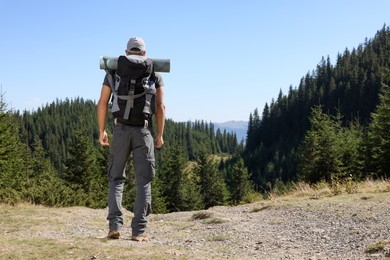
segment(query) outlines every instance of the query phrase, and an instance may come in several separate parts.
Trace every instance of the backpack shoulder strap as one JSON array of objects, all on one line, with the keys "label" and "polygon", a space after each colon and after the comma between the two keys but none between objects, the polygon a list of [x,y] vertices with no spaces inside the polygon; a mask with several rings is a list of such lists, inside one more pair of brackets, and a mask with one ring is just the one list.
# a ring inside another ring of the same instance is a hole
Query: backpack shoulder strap
[{"label": "backpack shoulder strap", "polygon": [[112,97],[112,105],[111,112],[116,112],[120,110],[117,100],[118,98],[118,96],[116,92],[116,85],[115,87],[116,80],[114,80],[114,78],[116,74],[115,70],[112,70],[108,69],[107,62],[107,57],[104,57],[103,59],[105,66],[106,70],[105,68],[107,79],[108,81],[111,89]]}]

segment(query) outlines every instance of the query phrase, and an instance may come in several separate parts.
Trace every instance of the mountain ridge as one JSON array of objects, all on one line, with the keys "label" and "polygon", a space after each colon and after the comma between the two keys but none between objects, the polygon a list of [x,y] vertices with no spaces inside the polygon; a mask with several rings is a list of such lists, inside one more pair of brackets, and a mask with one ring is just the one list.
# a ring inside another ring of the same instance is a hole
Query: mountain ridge
[{"label": "mountain ridge", "polygon": [[214,122],[215,130],[216,132],[218,128],[219,129],[222,131],[226,130],[228,132],[233,132],[235,133],[237,137],[237,141],[240,142],[241,140],[245,141],[246,137],[247,127],[248,129],[248,123],[247,121],[239,120],[230,120],[225,122],[219,123]]}]

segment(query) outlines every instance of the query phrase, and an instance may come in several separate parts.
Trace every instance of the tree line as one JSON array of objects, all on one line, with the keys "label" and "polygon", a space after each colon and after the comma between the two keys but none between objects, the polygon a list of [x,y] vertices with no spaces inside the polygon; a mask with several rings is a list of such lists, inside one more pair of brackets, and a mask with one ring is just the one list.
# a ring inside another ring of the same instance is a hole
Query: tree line
[{"label": "tree line", "polygon": [[[108,181],[107,177],[108,149],[98,146],[98,135],[96,106],[95,102],[81,98],[57,100],[40,108],[36,111],[13,111],[8,108],[2,96],[0,111],[0,136],[2,141],[0,145],[0,203],[15,203],[23,201],[52,206],[69,206],[76,205],[97,208],[106,207],[107,201]],[[175,122],[167,118],[165,126],[165,146],[156,152],[156,177],[153,183],[153,208],[156,213],[186,210],[203,209],[217,205],[228,205],[241,203],[249,200],[254,195],[248,172],[240,155],[243,150],[243,143],[238,143],[236,134],[215,129],[213,124],[201,120],[193,122]],[[131,210],[135,197],[132,158],[129,158],[124,198],[124,206]],[[107,120],[107,129],[110,136],[113,122],[110,114]]]},{"label": "tree line", "polygon": [[346,48],[343,54],[338,54],[336,64],[332,65],[329,58],[321,60],[316,69],[302,78],[297,88],[290,87],[287,96],[280,91],[278,97],[269,104],[265,104],[262,114],[256,109],[250,114],[245,151],[243,155],[247,167],[259,190],[267,190],[277,184],[302,180],[312,183],[340,178],[351,178],[358,180],[369,177],[376,178],[389,177],[390,171],[388,166],[389,158],[389,114],[388,87],[390,83],[390,30],[385,25],[374,37],[350,51]]}]

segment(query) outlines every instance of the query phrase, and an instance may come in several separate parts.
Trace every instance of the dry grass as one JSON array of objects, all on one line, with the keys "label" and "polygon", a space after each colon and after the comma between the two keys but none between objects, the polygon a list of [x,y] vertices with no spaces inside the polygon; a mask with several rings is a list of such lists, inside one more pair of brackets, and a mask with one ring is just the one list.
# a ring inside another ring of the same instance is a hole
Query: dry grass
[{"label": "dry grass", "polygon": [[265,210],[274,208],[274,206],[272,205],[264,205],[266,206],[260,205],[262,206],[257,206],[253,208],[250,212],[250,213],[254,213]]},{"label": "dry grass", "polygon": [[358,192],[363,193],[373,193],[390,192],[390,181],[388,180],[374,180],[376,181],[370,180],[366,180],[366,181],[358,183],[357,182],[357,186]]},{"label": "dry grass", "polygon": [[226,222],[226,220],[216,217],[218,218],[213,218],[205,220],[204,223],[207,224],[220,224]]},{"label": "dry grass", "polygon": [[[302,197],[314,199],[318,199],[324,197],[330,197],[336,195],[351,193],[373,193],[390,192],[390,180],[371,180],[369,179],[361,182],[345,183],[338,183],[337,192],[335,192],[335,188],[330,185],[330,184],[323,182],[313,185],[308,184],[303,182],[294,183],[290,191],[283,195],[284,196],[274,195],[278,192],[270,192],[269,197],[272,201],[272,199],[279,198],[285,196],[298,198]],[[349,188],[353,184],[353,189]]]},{"label": "dry grass", "polygon": [[[233,235],[229,232],[221,233],[221,227],[229,226],[234,220],[233,216],[223,215],[223,219],[218,217],[219,213],[209,211],[189,212],[172,215],[167,214],[160,216],[154,215],[151,222],[151,230],[159,230],[158,237],[162,237],[160,241],[156,239],[148,243],[131,243],[127,238],[130,234],[124,233],[123,238],[117,241],[111,241],[103,238],[106,234],[107,223],[105,219],[107,213],[106,209],[96,210],[81,207],[63,208],[50,208],[28,205],[0,205],[0,259],[192,259],[185,256],[191,254],[191,247],[176,245],[185,243],[186,239],[194,241],[210,241],[212,250],[216,250],[215,247],[232,239]],[[297,182],[290,191],[279,197],[271,194],[271,200],[262,200],[252,205],[244,206],[238,206],[241,212],[253,212],[249,218],[254,220],[255,212],[262,211],[264,215],[268,210],[281,209],[297,203],[304,205],[311,204],[310,210],[315,210],[319,204],[330,201],[334,204],[339,201],[343,203],[348,199],[351,203],[369,203],[373,201],[388,201],[388,192],[390,192],[390,181],[380,180],[368,180],[356,184],[355,194],[349,195],[346,191],[346,187],[342,186],[342,196],[333,196],[332,187],[324,183],[313,186]],[[384,253],[390,245],[388,240],[382,240],[377,242],[370,242],[369,246],[365,247],[367,253],[376,252]],[[276,226],[283,223],[283,219],[275,217],[269,224]],[[359,212],[356,217],[369,219],[373,215],[365,215]],[[325,198],[325,199],[308,202],[307,198]],[[337,214],[346,214],[350,217],[350,212],[338,210]],[[130,222],[131,214],[126,214],[126,223]],[[195,248],[196,242],[186,242]],[[197,251],[197,254],[202,253],[207,254],[211,252]],[[272,199],[277,199],[277,204]],[[172,243],[171,240],[180,242]]]},{"label": "dry grass", "polygon": [[372,254],[380,252],[388,249],[389,247],[390,249],[390,240],[381,240],[377,242],[368,246],[365,251],[367,253]]},{"label": "dry grass", "polygon": [[200,212],[196,212],[192,215],[192,219],[195,220],[202,220],[207,219],[213,217],[214,214],[212,212],[204,211],[198,211]]}]

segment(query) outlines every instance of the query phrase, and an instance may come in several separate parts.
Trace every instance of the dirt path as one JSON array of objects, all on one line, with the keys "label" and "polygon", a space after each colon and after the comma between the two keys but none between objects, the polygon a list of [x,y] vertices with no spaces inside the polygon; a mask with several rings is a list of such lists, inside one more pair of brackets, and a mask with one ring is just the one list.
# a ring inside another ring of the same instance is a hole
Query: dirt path
[{"label": "dirt path", "polygon": [[[33,206],[0,206],[0,259],[40,259],[61,256],[57,259],[237,259],[390,259],[390,193],[363,194],[344,195],[314,200],[309,199],[285,198],[233,207],[215,207],[203,212],[208,214],[208,218],[195,220],[192,218],[196,212],[181,212],[151,216],[148,234],[150,241],[141,243],[129,241],[130,233],[127,228],[122,230],[122,238],[116,241],[103,239],[106,234],[106,210],[95,210],[84,208],[48,208]],[[129,227],[131,212],[126,212],[126,227]],[[377,249],[367,253],[369,247]]]}]

